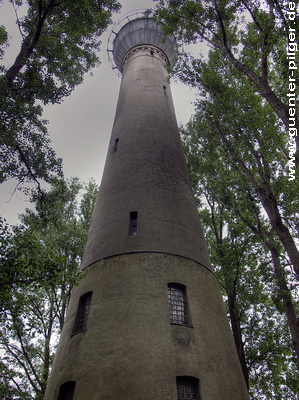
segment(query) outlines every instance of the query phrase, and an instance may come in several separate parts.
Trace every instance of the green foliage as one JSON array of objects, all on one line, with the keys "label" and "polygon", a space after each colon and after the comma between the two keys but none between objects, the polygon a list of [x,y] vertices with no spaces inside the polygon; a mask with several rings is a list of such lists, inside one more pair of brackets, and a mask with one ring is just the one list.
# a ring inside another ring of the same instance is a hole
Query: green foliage
[{"label": "green foliage", "polygon": [[[289,27],[285,13],[289,3],[256,0],[224,1],[161,1],[157,4],[156,19],[161,22],[166,33],[173,33],[183,44],[202,42],[207,45],[210,53],[192,56],[181,53],[173,74],[189,85],[198,89],[199,99],[195,116],[183,131],[185,145],[191,180],[206,229],[213,262],[223,288],[234,337],[245,378],[249,375],[249,386],[253,399],[286,399],[298,397],[298,385],[294,384],[294,378],[298,372],[299,347],[298,302],[299,254],[296,245],[298,238],[298,180],[288,180],[288,170],[290,138],[285,129],[288,125],[288,61],[286,55]],[[298,88],[298,75],[296,70],[294,77]],[[295,125],[299,129],[298,117]]]},{"label": "green foliage", "polygon": [[[247,371],[249,375],[250,391],[254,399],[289,399],[298,397],[298,389],[288,377],[297,375],[295,356],[285,315],[285,310],[277,283],[270,255],[259,235],[251,230],[251,226],[260,230],[261,234],[267,238],[269,226],[261,211],[257,198],[244,176],[240,177],[240,173],[219,143],[215,131],[209,130],[203,114],[199,112],[196,120],[189,124],[183,135],[186,146],[187,159],[195,194],[201,207],[201,219],[204,225],[212,262],[223,290],[223,294],[230,318],[235,317],[241,331]],[[298,296],[296,296],[296,281],[290,270],[286,268],[289,287],[294,286],[293,294],[298,306]],[[234,300],[235,309],[231,311],[229,298]],[[285,256],[280,246],[282,260],[285,264]]]},{"label": "green foliage", "polygon": [[4,47],[7,45],[8,37],[5,27],[0,25],[0,59],[2,59],[4,54]]},{"label": "green foliage", "polygon": [[10,228],[2,219],[0,233],[1,249],[0,258],[1,264],[0,283],[1,287],[0,298],[0,346],[5,352],[0,364],[1,372],[0,388],[1,398],[42,399],[44,394],[59,334],[63,325],[72,286],[77,284],[80,277],[79,266],[82,256],[91,217],[90,208],[86,206],[94,203],[97,192],[94,180],[83,186],[76,178],[66,181],[56,179],[49,193],[45,193],[41,209],[39,194],[34,195],[36,212],[27,210],[21,217],[22,224]]},{"label": "green foliage", "polygon": [[[289,73],[288,69],[287,48],[289,40],[289,22],[285,15],[289,3],[269,0],[240,0],[236,1],[226,0],[191,1],[179,0],[171,1],[161,0],[157,2],[155,17],[162,24],[166,33],[173,33],[182,44],[204,42],[211,49],[218,49],[227,61],[231,64],[233,68],[246,78],[253,86],[252,90],[257,92],[266,101],[286,127],[288,129],[288,81]],[[178,74],[183,80],[196,85],[201,81],[197,67],[200,56],[186,58],[186,54],[182,53],[175,68]],[[298,88],[299,78],[297,69],[293,76]],[[299,129],[299,122],[297,113],[294,120],[298,131]],[[297,38],[299,34],[297,25],[296,30]],[[295,56],[298,64],[298,51]],[[298,149],[298,138],[296,138],[297,147]]]},{"label": "green foliage", "polygon": [[[46,121],[42,119],[42,105],[60,103],[64,97],[70,95],[75,86],[81,83],[85,73],[100,63],[97,54],[100,48],[99,38],[110,22],[111,13],[117,11],[121,5],[115,0],[100,1],[94,0],[66,0],[28,1],[11,1],[17,11],[19,7],[25,16],[16,19],[22,38],[21,48],[13,64],[8,69],[5,65],[1,65],[0,88],[0,130],[1,134],[0,149],[0,157],[2,168],[0,182],[13,178],[17,179],[19,183],[33,182],[39,187],[40,179],[50,182],[55,176],[61,175],[61,160],[57,158],[50,146],[50,141],[46,126]],[[0,27],[0,47],[2,44],[2,56],[7,37],[5,29]]]},{"label": "green foliage", "polygon": [[[250,230],[235,217],[233,213],[226,210],[217,209],[217,203],[212,204],[209,200],[210,210],[204,209],[200,214],[208,234],[207,238],[213,265],[222,288],[224,297],[234,334],[235,335],[233,318],[237,317],[242,336],[242,343],[244,348],[246,368],[245,370],[249,375],[250,391],[253,399],[283,399],[294,398],[299,389],[290,383],[288,376],[294,375],[298,372],[295,362],[283,307],[278,307],[273,297],[276,293],[276,284],[269,257]],[[212,231],[218,226],[218,239]],[[219,240],[221,229],[221,222],[223,226],[223,237]],[[232,297],[234,310],[231,310]]]},{"label": "green foliage", "polygon": [[[296,240],[298,233],[298,221],[296,213],[298,206],[298,182],[287,180],[287,155],[285,150],[288,143],[288,137],[270,106],[256,92],[246,78],[231,65],[218,49],[209,52],[208,61],[193,60],[193,68],[188,76],[188,68],[181,72],[192,85],[197,85],[201,96],[197,104],[196,114],[182,131],[189,172],[206,233],[212,260],[222,288],[237,345],[240,359],[244,364],[244,372],[249,374],[250,391],[254,399],[286,399],[298,397],[299,393],[294,378],[298,372],[298,364],[292,341],[298,340],[298,324],[290,319],[298,310],[299,301],[297,289],[298,285],[294,270],[290,268],[289,257],[273,224],[272,215],[268,208],[269,203],[287,226],[291,236]],[[241,341],[238,335],[241,331]],[[241,348],[244,352],[243,360]]]}]

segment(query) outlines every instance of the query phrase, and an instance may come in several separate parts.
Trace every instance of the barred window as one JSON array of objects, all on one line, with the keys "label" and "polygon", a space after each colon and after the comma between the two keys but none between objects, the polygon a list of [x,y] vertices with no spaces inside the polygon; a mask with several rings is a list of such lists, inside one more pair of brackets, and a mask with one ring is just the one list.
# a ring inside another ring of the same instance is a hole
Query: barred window
[{"label": "barred window", "polygon": [[76,381],[69,381],[60,386],[59,393],[57,399],[58,400],[72,400],[73,398]]},{"label": "barred window", "polygon": [[137,233],[137,218],[138,214],[137,211],[132,211],[134,212],[130,212],[130,216],[129,231],[129,235],[136,235]]},{"label": "barred window", "polygon": [[171,323],[182,325],[188,325],[188,314],[186,298],[186,290],[185,286],[179,284],[169,283],[168,286],[168,298],[169,302],[170,320]]},{"label": "barred window", "polygon": [[86,329],[89,313],[92,294],[92,292],[88,292],[81,296],[80,299],[74,324],[72,334],[79,332]]},{"label": "barred window", "polygon": [[182,377],[177,377],[177,399],[180,400],[199,400],[198,387],[198,379],[192,377],[184,376]]}]

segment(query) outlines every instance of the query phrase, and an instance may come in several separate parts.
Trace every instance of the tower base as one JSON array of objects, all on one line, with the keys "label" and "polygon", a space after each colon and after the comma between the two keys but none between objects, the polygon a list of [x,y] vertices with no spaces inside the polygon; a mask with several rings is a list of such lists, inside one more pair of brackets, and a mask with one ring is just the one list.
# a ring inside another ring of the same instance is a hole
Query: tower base
[{"label": "tower base", "polygon": [[[58,398],[59,387],[67,381],[76,381],[73,400],[158,400],[177,400],[176,378],[186,376],[198,379],[198,398],[204,400],[247,400],[248,395],[220,292],[217,280],[212,272],[192,260],[168,254],[150,253],[136,253],[121,255],[102,260],[87,268],[79,286],[74,289],[53,370],[44,400],[54,400]],[[184,285],[186,289],[186,305],[188,309],[188,321],[184,324],[171,324],[168,291],[168,284]],[[72,334],[79,298],[87,292],[92,292],[92,296],[86,330]]]}]

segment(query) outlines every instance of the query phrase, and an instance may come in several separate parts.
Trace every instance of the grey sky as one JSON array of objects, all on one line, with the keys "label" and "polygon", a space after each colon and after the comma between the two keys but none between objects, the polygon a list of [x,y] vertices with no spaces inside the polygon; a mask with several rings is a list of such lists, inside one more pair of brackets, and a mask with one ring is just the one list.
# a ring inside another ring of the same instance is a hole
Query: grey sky
[{"label": "grey sky", "polygon": [[[100,183],[115,112],[120,82],[120,78],[112,70],[108,61],[106,49],[108,38],[112,27],[101,37],[102,45],[100,55],[101,65],[93,71],[93,76],[86,76],[83,83],[77,87],[70,97],[66,98],[62,104],[45,107],[44,117],[50,121],[48,127],[52,141],[52,145],[58,156],[63,159],[65,177],[78,176],[82,181],[86,181],[92,177]],[[17,214],[23,212],[25,208],[29,206],[28,202],[23,194],[18,192],[11,198],[11,193],[15,187],[15,183],[9,182],[1,185],[0,192],[0,199],[1,215],[5,217],[9,223],[17,223]],[[172,83],[172,91],[178,123],[186,123],[193,112],[193,104],[194,96],[190,89],[180,83]],[[120,13],[114,15],[112,19],[116,22],[126,14],[137,9],[150,8],[156,3],[151,0],[120,0],[123,7]],[[7,26],[7,21],[15,21],[11,6],[6,0],[2,9],[0,17],[0,24]],[[11,34],[17,44],[7,52],[7,61],[12,62],[19,47],[18,34],[13,22],[11,28]]]}]

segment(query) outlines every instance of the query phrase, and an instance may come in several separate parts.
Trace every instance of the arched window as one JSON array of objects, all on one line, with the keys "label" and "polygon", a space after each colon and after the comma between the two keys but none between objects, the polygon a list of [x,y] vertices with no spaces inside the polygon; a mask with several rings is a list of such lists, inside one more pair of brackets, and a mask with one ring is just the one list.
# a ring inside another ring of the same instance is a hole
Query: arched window
[{"label": "arched window", "polygon": [[85,330],[87,326],[87,324],[89,313],[92,294],[92,292],[88,292],[86,293],[80,297],[79,303],[74,324],[72,334]]},{"label": "arched window", "polygon": [[199,389],[199,381],[197,378],[186,376],[180,376],[176,378],[177,388],[177,399],[180,400],[200,400]]},{"label": "arched window", "polygon": [[170,322],[174,324],[185,325],[189,325],[188,311],[186,297],[186,287],[183,285],[175,283],[168,283],[168,298],[169,302]]}]

